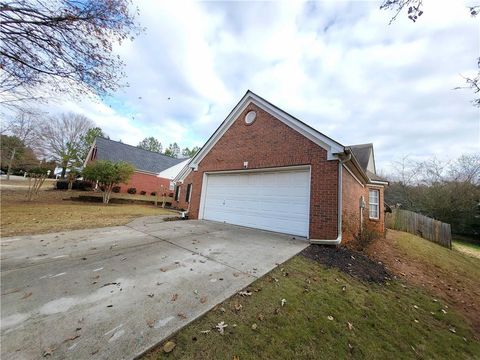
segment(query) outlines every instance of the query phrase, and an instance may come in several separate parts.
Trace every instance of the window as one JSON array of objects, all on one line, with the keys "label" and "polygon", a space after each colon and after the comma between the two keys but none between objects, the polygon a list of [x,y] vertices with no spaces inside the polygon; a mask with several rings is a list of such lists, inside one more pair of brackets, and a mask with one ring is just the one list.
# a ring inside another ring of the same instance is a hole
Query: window
[{"label": "window", "polygon": [[369,217],[372,219],[379,219],[379,190],[370,189],[369,192]]},{"label": "window", "polygon": [[191,189],[192,185],[191,183],[187,185],[186,194],[186,196],[185,201],[188,202],[190,201]]},{"label": "window", "polygon": [[180,194],[180,185],[178,185],[177,187],[176,185],[175,194],[174,200],[177,201],[179,200]]}]

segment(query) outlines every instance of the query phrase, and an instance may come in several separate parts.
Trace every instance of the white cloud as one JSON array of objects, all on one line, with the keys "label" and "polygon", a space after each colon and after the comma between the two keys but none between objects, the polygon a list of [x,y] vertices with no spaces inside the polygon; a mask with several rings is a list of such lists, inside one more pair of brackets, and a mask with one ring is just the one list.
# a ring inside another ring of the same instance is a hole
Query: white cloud
[{"label": "white cloud", "polygon": [[[156,136],[164,145],[176,141],[182,146],[201,145],[224,119],[246,90],[250,89],[330,136],[345,144],[374,142],[379,168],[387,167],[390,161],[409,153],[424,156],[454,157],[465,151],[479,151],[480,133],[479,112],[469,102],[475,95],[469,90],[451,90],[463,83],[459,74],[474,74],[479,41],[478,19],[471,18],[463,2],[425,1],[424,15],[414,24],[403,13],[389,26],[391,12],[379,10],[380,1],[327,2],[160,2],[151,0],[138,2],[141,14],[139,20],[148,30],[135,40],[124,44],[117,51],[125,61],[130,87],[121,91],[105,103],[66,103],[63,108],[85,113],[114,138],[134,144],[147,136]],[[59,111],[59,106],[52,106],[52,110]]]}]

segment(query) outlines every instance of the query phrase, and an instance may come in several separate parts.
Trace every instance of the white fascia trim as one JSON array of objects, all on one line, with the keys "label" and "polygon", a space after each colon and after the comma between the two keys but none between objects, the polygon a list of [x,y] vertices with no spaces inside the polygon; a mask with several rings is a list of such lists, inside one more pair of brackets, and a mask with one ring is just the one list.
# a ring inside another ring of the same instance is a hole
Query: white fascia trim
[{"label": "white fascia trim", "polygon": [[251,102],[269,113],[285,124],[298,132],[327,151],[327,159],[332,160],[337,159],[336,153],[343,153],[344,147],[289,115],[273,106],[266,101],[251,92],[247,92],[243,98],[236,106],[222,124],[192,160],[190,167],[195,170],[198,169],[198,165],[216,143],[224,134],[233,123]]},{"label": "white fascia trim", "polygon": [[367,184],[372,186],[375,185],[383,187],[385,185],[389,185],[389,182],[384,181],[370,180],[369,184]]},{"label": "white fascia trim", "polygon": [[353,173],[344,163],[343,166],[352,177],[363,187],[365,187],[365,186]]},{"label": "white fascia trim", "polygon": [[188,175],[189,175],[192,170],[191,166],[190,168],[190,163],[189,163],[184,166],[184,167],[177,175],[172,181],[176,183],[176,182],[183,183],[183,182]]},{"label": "white fascia trim", "polygon": [[87,164],[88,162],[88,158],[89,160],[91,156],[93,150],[96,145],[96,139],[95,139],[90,148],[86,158],[84,161],[83,166],[84,168]]},{"label": "white fascia trim", "polygon": [[295,165],[280,167],[253,168],[247,169],[224,170],[214,171],[209,171],[203,172],[208,175],[215,174],[227,174],[231,173],[236,174],[249,173],[262,172],[260,173],[271,172],[280,172],[284,171],[286,172],[298,170],[310,170],[312,166],[308,164],[306,165]]}]

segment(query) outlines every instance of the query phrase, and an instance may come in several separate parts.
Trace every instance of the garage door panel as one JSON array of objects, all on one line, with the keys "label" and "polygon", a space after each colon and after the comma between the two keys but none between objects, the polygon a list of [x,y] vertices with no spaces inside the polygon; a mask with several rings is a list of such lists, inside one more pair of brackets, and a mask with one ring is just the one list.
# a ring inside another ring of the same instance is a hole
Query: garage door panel
[{"label": "garage door panel", "polygon": [[268,230],[304,236],[308,236],[309,210],[309,171],[305,169],[293,171],[277,171],[256,173],[228,174],[208,174],[206,183],[203,218],[207,219]]}]

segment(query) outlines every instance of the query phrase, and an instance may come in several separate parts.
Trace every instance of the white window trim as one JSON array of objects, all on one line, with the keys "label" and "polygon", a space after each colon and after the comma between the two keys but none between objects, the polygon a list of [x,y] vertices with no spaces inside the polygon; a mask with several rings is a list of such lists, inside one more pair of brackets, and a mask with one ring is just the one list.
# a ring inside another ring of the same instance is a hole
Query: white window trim
[{"label": "white window trim", "polygon": [[174,201],[180,202],[181,198],[181,187],[180,185],[176,185],[178,186],[178,196],[176,200],[174,195]]},{"label": "white window trim", "polygon": [[[373,219],[378,220],[380,216],[380,191],[377,189],[369,189],[369,211],[368,209],[369,215],[369,219]],[[373,191],[377,193],[377,203],[373,203],[371,197],[371,192]],[[371,207],[372,205],[376,205],[376,209],[377,209],[376,213],[377,213],[375,217],[371,216]]]}]

